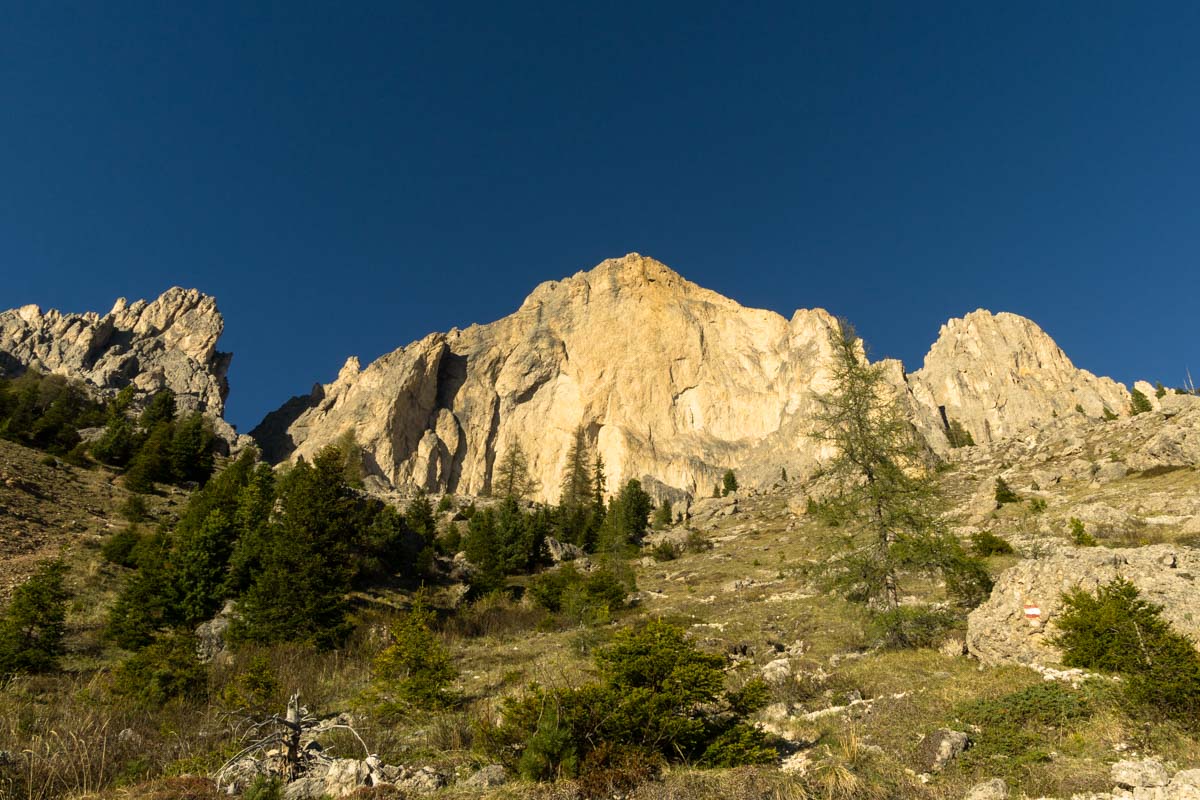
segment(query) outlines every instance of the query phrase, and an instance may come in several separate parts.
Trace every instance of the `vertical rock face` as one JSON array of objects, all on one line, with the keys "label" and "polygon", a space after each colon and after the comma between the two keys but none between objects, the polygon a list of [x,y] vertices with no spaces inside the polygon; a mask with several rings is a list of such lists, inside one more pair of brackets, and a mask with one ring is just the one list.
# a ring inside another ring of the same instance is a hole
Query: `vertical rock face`
[{"label": "vertical rock face", "polygon": [[[727,467],[778,474],[782,465],[794,474],[814,462],[819,448],[810,438],[816,391],[828,388],[829,331],[836,323],[825,311],[799,311],[789,320],[772,312],[747,308],[687,281],[659,262],[632,253],[570,278],[539,285],[514,314],[496,322],[429,336],[379,359],[364,370],[351,358],[335,381],[273,413],[252,433],[273,460],[310,455],[351,430],[368,455],[368,466],[394,484],[470,493],[487,491],[496,462],[515,444],[524,449],[542,499],[555,500],[573,432],[581,425],[606,464],[610,489],[631,477],[648,477],[689,493],[706,493]],[[776,453],[781,460],[763,464],[751,454]]]},{"label": "vertical rock face", "polygon": [[[351,433],[363,448],[367,469],[395,485],[474,494],[488,491],[496,462],[518,444],[526,455],[541,500],[556,500],[574,430],[581,425],[605,462],[610,492],[630,477],[642,479],[659,494],[705,496],[727,467],[736,470],[743,485],[765,484],[779,477],[781,467],[801,478],[828,455],[813,437],[819,394],[830,389],[830,334],[837,322],[824,310],[797,310],[790,320],[773,312],[748,308],[696,285],[651,258],[632,253],[566,279],[540,284],[515,313],[494,323],[432,335],[378,359],[364,369],[351,357],[334,381],[273,411],[251,434],[273,462],[311,455]],[[1091,415],[1128,409],[1124,387],[1076,368],[1034,323],[1014,315],[979,311],[947,324],[918,374],[906,375],[899,361],[884,364],[888,382],[933,450],[946,450],[946,419],[961,422],[980,441],[1012,435],[1049,416],[1071,413],[1078,402]]]},{"label": "vertical rock face", "polygon": [[215,350],[224,325],[215,299],[198,291],[174,287],[152,302],[140,300],[131,304],[120,298],[108,314],[101,316],[95,313],[67,314],[31,305],[0,313],[0,374],[18,374],[30,368],[77,378],[100,390],[117,390],[131,384],[144,393],[170,387],[177,395],[182,408],[204,411],[220,419],[228,389],[226,377],[231,355]]},{"label": "vertical rock face", "polygon": [[1010,313],[993,314],[981,309],[943,324],[937,341],[926,356],[923,368],[909,376],[917,400],[932,409],[943,409],[947,420],[960,422],[978,443],[1018,435],[1042,419],[1079,415],[1078,405],[1088,417],[1100,418],[1106,409],[1118,414],[1127,414],[1130,395],[1123,385],[1075,367],[1053,340],[1032,321]]}]

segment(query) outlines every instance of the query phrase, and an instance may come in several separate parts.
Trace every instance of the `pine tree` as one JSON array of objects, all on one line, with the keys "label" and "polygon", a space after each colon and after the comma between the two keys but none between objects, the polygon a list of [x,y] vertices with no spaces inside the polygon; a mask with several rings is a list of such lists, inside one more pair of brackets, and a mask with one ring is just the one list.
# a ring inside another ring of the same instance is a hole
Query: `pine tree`
[{"label": "pine tree", "polygon": [[514,497],[518,500],[526,500],[534,491],[534,483],[529,474],[527,459],[520,445],[514,442],[509,448],[497,467],[495,478],[492,485],[492,493],[502,498]]},{"label": "pine tree", "polygon": [[735,493],[738,489],[738,483],[733,469],[727,469],[724,474],[722,480],[722,493],[726,496],[731,493]]},{"label": "pine tree", "polygon": [[1131,390],[1131,401],[1130,412],[1131,416],[1151,411],[1153,407],[1148,398],[1139,389],[1135,388]]},{"label": "pine tree", "polygon": [[838,329],[831,332],[833,389],[821,397],[815,437],[834,446],[837,454],[823,467],[842,490],[826,503],[843,519],[848,538],[849,552],[835,562],[840,571],[837,580],[849,599],[875,604],[890,612],[898,608],[903,571],[937,572],[947,579],[947,588],[977,600],[983,583],[991,587],[986,574],[940,526],[935,512],[939,501],[927,450],[886,380],[881,364],[869,365],[853,326],[841,319]]},{"label": "pine tree", "polygon": [[292,640],[310,642],[322,648],[335,647],[349,631],[346,596],[351,586],[352,574],[349,546],[356,541],[364,515],[345,479],[344,454],[334,446],[319,453],[310,465],[302,461],[296,464],[279,484],[277,518],[273,519],[262,542],[261,568],[240,601],[241,616],[230,631],[236,640],[270,643]]},{"label": "pine tree", "polygon": [[427,608],[423,597],[418,595],[408,613],[390,626],[391,644],[376,657],[373,663],[373,683],[371,693],[379,697],[381,714],[386,717],[413,707],[424,709],[440,708],[450,704],[454,698],[448,687],[457,676],[452,656],[432,630],[435,615]]},{"label": "pine tree", "polygon": [[404,516],[404,521],[407,528],[422,539],[426,543],[432,542],[436,536],[436,523],[432,506],[429,501],[428,497],[424,492],[420,492],[407,505]]},{"label": "pine tree", "polygon": [[673,522],[672,505],[669,499],[664,499],[655,511],[653,518],[653,528],[660,530],[669,527]]},{"label": "pine tree", "polygon": [[592,509],[592,478],[588,469],[588,445],[585,429],[581,426],[576,429],[568,453],[560,493],[560,499],[557,511],[558,523],[558,539],[584,547]]},{"label": "pine tree", "polygon": [[46,672],[54,669],[62,652],[68,594],[64,586],[65,566],[61,561],[43,563],[32,577],[14,591],[12,598],[0,621],[0,679],[15,673],[26,672],[31,673]]},{"label": "pine tree", "polygon": [[167,452],[170,465],[169,469],[171,480],[176,483],[191,482],[202,484],[211,477],[214,467],[213,451],[217,440],[209,422],[199,413],[193,413],[178,421],[173,427],[172,436]]},{"label": "pine tree", "polygon": [[237,536],[237,528],[227,512],[214,508],[197,528],[188,531],[176,544],[172,557],[171,579],[177,590],[177,616],[183,624],[193,625],[208,619],[219,610],[227,584],[227,569]]},{"label": "pine tree", "polygon": [[177,408],[175,394],[171,389],[163,389],[153,395],[150,402],[139,417],[139,425],[146,430],[150,430],[160,423],[175,421]]},{"label": "pine tree", "polygon": [[599,533],[598,548],[606,553],[623,554],[632,546],[640,545],[647,529],[649,516],[653,508],[652,498],[643,490],[639,481],[631,479],[622,488],[610,504],[604,523]]}]

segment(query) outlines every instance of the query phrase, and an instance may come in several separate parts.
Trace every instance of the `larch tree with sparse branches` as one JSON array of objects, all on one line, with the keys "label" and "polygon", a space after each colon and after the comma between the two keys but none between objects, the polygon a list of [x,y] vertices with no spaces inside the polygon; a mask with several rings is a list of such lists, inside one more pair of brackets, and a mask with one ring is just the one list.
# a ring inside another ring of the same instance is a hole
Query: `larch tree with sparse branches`
[{"label": "larch tree with sparse branches", "polygon": [[854,327],[841,319],[838,328],[831,331],[833,389],[819,397],[816,438],[832,445],[836,455],[822,466],[840,490],[825,502],[847,531],[849,548],[835,562],[838,583],[848,599],[868,603],[889,612],[899,608],[901,579],[904,573],[934,573],[944,577],[948,591],[968,605],[980,603],[992,584],[981,564],[967,555],[956,539],[944,531],[936,513],[941,505],[930,454],[887,380],[881,363],[870,364]]}]

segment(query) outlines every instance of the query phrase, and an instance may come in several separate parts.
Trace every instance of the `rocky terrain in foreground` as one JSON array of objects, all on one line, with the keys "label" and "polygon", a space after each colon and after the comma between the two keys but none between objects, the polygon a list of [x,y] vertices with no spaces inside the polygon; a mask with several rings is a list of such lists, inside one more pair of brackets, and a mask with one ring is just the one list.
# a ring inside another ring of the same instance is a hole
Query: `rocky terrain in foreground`
[{"label": "rocky terrain in foreground", "polygon": [[[1078,584],[1089,588],[1117,573],[1136,583],[1179,629],[1195,638],[1200,586],[1194,580],[1200,547],[1200,398],[1170,396],[1154,411],[1106,422],[1065,417],[1022,437],[949,450],[939,484],[947,500],[945,520],[964,543],[983,530],[1012,542],[1014,554],[988,557],[997,582],[991,598],[937,649],[890,650],[871,647],[866,615],[821,586],[818,569],[840,546],[840,533],[810,513],[809,499],[821,495],[821,483],[792,480],[690,503],[686,523],[654,532],[633,564],[638,589],[631,608],[615,620],[620,626],[645,618],[678,620],[706,650],[732,654],[731,681],[760,677],[770,686],[771,701],[755,721],[784,744],[781,764],[764,770],[713,772],[674,769],[628,796],[637,798],[730,796],[765,797],[843,766],[895,796],[982,800],[1001,797],[1186,800],[1194,797],[1200,739],[1173,726],[1146,726],[1104,710],[1059,729],[1036,729],[1049,756],[1012,765],[995,755],[995,730],[970,716],[973,705],[1039,685],[1082,686],[1088,675],[1062,667],[1051,645],[1060,593]],[[293,790],[289,797],[343,796],[373,782],[404,786],[405,797],[571,797],[573,784],[528,784],[451,743],[466,734],[477,711],[461,710],[377,728],[354,709],[363,668],[319,658],[301,667],[283,650],[269,657],[288,689],[302,689],[331,718],[356,725],[376,756],[363,760],[343,750]],[[40,463],[24,484],[0,484],[0,504],[21,514],[6,521],[5,547],[20,547],[26,525],[37,522],[68,555],[80,586],[96,597],[110,597],[117,574],[98,564],[97,546],[123,523],[113,509],[126,495],[105,472]],[[534,610],[526,606],[498,606],[481,632],[446,635],[460,673],[455,690],[488,705],[532,681],[575,682],[589,676],[588,649],[607,635],[606,628],[525,627]],[[939,586],[910,581],[903,602],[942,602]],[[38,454],[11,445],[3,450],[8,469],[33,469]],[[75,635],[87,643],[97,610],[89,607],[73,614]],[[997,477],[1012,486],[1019,500],[998,507],[993,493]],[[1080,546],[1072,540],[1070,520],[1079,519],[1097,546]],[[104,736],[144,737],[158,735],[132,724]],[[439,589],[434,602],[453,606],[459,591],[450,585]],[[402,597],[384,591],[372,594],[371,603],[394,603]],[[171,518],[171,504],[155,501],[155,516]],[[1036,627],[1023,612],[1033,603],[1042,611]],[[661,557],[663,543],[673,544],[671,558]],[[245,668],[241,655],[229,668]]]}]

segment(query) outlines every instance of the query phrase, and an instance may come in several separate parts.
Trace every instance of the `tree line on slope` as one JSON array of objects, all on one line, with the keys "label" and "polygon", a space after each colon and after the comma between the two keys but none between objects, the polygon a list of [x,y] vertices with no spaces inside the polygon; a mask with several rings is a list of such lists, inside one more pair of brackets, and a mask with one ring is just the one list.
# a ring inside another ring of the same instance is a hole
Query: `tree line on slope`
[{"label": "tree line on slope", "polygon": [[[134,492],[153,492],[155,482],[180,485],[204,483],[213,472],[217,439],[207,419],[201,413],[178,414],[174,392],[166,388],[154,394],[140,413],[134,414],[135,389],[127,386],[105,404],[95,400],[82,383],[57,375],[44,375],[32,369],[17,378],[0,379],[0,437],[59,456],[79,466],[89,466],[89,458],[125,472],[125,485]],[[83,441],[79,430],[104,427],[102,433],[90,443]]]}]

